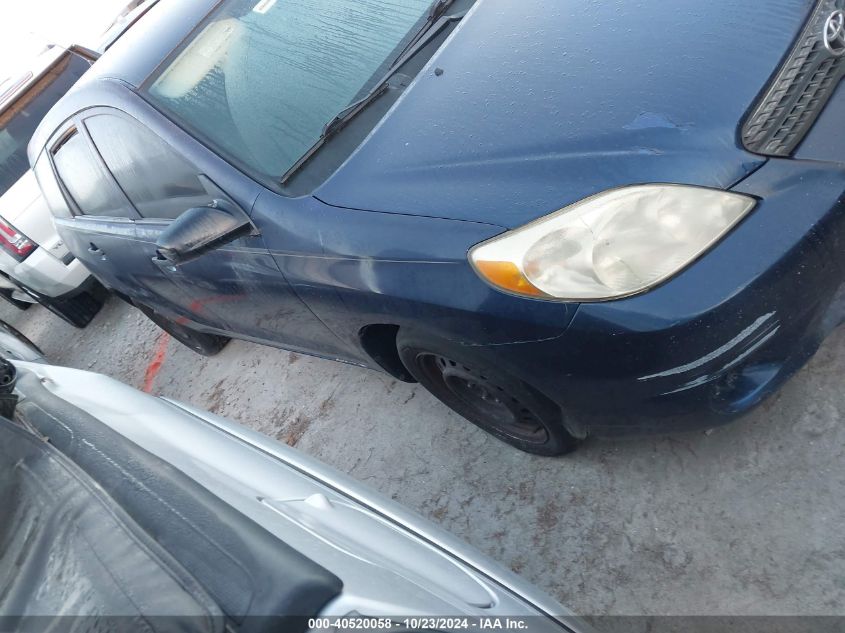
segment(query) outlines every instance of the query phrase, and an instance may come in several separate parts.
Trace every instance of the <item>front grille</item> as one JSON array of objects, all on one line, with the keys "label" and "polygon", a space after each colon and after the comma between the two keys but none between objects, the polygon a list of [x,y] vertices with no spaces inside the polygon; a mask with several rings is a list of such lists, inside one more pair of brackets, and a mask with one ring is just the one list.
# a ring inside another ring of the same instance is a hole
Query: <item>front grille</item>
[{"label": "front grille", "polygon": [[745,121],[741,132],[743,145],[752,152],[775,156],[788,156],[802,140],[822,110],[845,73],[845,54],[841,54],[845,35],[836,28],[837,18],[845,8],[845,0],[821,0],[816,7],[791,52]]}]

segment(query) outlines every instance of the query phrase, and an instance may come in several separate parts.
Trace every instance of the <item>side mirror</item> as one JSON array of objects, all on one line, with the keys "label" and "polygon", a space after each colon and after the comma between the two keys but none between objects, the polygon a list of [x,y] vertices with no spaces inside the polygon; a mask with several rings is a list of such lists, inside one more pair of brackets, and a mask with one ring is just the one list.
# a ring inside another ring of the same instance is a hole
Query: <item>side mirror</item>
[{"label": "side mirror", "polygon": [[161,233],[156,243],[159,260],[172,265],[183,263],[198,257],[211,248],[233,240],[252,231],[253,226],[247,215],[222,200],[215,200],[211,206],[191,208],[183,213]]}]

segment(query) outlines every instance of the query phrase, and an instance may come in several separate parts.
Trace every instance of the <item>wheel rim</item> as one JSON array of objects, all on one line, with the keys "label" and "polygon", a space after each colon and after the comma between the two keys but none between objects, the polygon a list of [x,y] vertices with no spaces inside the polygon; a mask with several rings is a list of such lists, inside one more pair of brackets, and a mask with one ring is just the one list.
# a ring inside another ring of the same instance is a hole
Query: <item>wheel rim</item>
[{"label": "wheel rim", "polygon": [[470,367],[443,356],[430,353],[420,353],[417,357],[418,364],[436,386],[434,394],[448,402],[458,404],[458,409],[466,412],[464,415],[480,425],[488,428],[515,440],[532,444],[545,444],[549,438],[549,433],[539,417],[524,400],[504,388],[494,380]]}]

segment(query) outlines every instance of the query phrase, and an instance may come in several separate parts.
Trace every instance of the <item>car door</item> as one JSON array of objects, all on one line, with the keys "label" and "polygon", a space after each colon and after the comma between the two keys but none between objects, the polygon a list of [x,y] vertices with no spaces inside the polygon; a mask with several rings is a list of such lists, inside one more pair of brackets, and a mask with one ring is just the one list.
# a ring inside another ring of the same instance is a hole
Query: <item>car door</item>
[{"label": "car door", "polygon": [[201,178],[192,167],[160,139],[129,117],[112,108],[98,108],[85,112],[78,122],[92,148],[92,156],[112,184],[119,190],[135,213],[132,223],[132,248],[134,252],[131,264],[111,271],[121,282],[120,290],[137,302],[169,317],[220,330],[229,330],[229,325],[214,312],[207,310],[203,299],[207,291],[186,277],[183,268],[171,265],[157,255],[157,243],[162,233],[183,213],[189,209],[211,204],[213,200],[224,198],[239,208],[236,202],[232,201],[207,178]]},{"label": "car door", "polygon": [[[160,297],[166,307],[175,307],[178,315],[194,323],[239,337],[301,351],[336,355],[342,344],[314,315],[292,290],[261,238],[259,228],[253,226],[247,234],[215,244],[200,256],[176,264],[160,257],[159,237],[189,210],[215,204],[235,209],[246,217],[261,187],[221,161],[211,161],[215,168],[202,170],[175,148],[179,145],[178,134],[165,140],[139,120],[113,108],[99,108],[85,113],[81,123],[106,171],[139,215],[133,222],[135,246],[143,255],[133,266],[134,293],[142,292],[151,299],[153,308],[162,307],[155,303],[164,278],[168,280],[181,294],[177,301],[168,295]],[[148,110],[149,117],[158,116]]]},{"label": "car door", "polygon": [[136,229],[135,224],[139,215],[120,189],[108,175],[95,155],[84,132],[76,120],[71,120],[53,136],[45,154],[36,166],[36,174],[43,192],[54,215],[54,223],[67,248],[107,287],[142,301],[147,300],[154,295],[162,303],[167,303],[171,312],[178,303],[182,293],[171,280],[161,275],[149,280],[149,286],[142,289],[137,280],[151,265],[148,254],[137,247]]}]

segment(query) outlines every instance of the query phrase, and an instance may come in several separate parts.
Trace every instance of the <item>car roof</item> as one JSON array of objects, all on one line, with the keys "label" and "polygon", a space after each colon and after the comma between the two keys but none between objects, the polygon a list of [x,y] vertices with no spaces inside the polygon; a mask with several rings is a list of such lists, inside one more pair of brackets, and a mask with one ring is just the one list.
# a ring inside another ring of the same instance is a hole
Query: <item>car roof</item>
[{"label": "car roof", "polygon": [[32,138],[28,147],[30,163],[33,164],[54,131],[65,121],[82,107],[94,105],[74,97],[89,90],[93,84],[108,82],[121,84],[137,89],[211,11],[219,4],[221,0],[161,0],[155,4],[97,60],[91,68],[74,86],[45,116]]},{"label": "car roof", "polygon": [[[136,7],[127,15],[131,16],[131,23],[112,33],[104,41],[102,49],[117,49],[109,54],[108,59],[91,71],[92,78],[96,76],[117,78],[134,85],[146,76],[139,74],[152,63],[151,71],[174,47],[167,47],[172,39],[160,37],[161,19],[166,20],[167,24],[176,28],[172,30],[178,34],[191,30],[198,20],[191,20],[191,15],[181,17],[186,19],[179,20],[179,15],[173,16],[166,10],[159,13],[159,19],[141,20],[158,4],[171,8],[191,9],[188,14],[200,13],[200,20],[219,0],[180,2],[176,0],[148,0]],[[11,106],[25,92],[68,54],[77,49],[92,56],[100,56],[100,51],[89,51],[82,47],[66,47],[50,44],[19,73],[0,81],[0,112]],[[124,37],[128,38],[129,31],[137,34],[135,41],[124,53],[117,52],[118,42]]]},{"label": "car roof", "polygon": [[107,78],[118,79],[134,87],[140,86],[143,82],[220,2],[220,0],[162,0],[153,6],[121,37],[105,52],[92,69],[91,78]]}]

